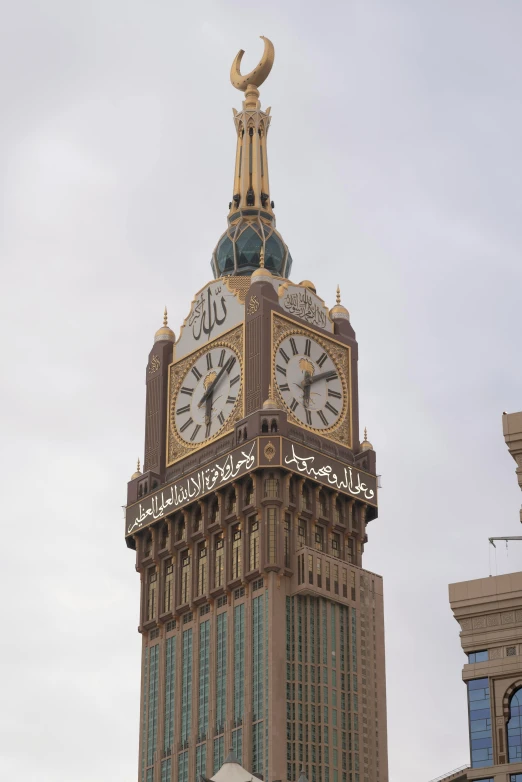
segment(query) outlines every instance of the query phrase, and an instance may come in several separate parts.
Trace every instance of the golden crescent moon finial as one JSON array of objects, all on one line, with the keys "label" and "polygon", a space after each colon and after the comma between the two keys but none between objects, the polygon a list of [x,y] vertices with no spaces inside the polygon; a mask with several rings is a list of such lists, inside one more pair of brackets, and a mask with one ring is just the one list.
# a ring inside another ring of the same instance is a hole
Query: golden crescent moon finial
[{"label": "golden crescent moon finial", "polygon": [[231,66],[230,77],[232,85],[239,90],[244,92],[250,84],[259,87],[267,78],[272,68],[274,62],[275,52],[272,42],[264,36],[260,36],[264,41],[264,50],[263,55],[257,66],[248,74],[244,76],[241,75],[240,70],[241,61],[244,54],[244,50],[240,50],[236,56]]}]

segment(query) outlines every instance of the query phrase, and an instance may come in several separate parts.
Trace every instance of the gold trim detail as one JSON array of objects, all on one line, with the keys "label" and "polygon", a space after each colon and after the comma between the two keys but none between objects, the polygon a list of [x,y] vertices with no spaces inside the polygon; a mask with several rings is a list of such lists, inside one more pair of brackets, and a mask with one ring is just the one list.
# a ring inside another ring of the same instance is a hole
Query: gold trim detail
[{"label": "gold trim detail", "polygon": [[252,295],[250,298],[249,303],[247,309],[247,313],[248,315],[252,315],[256,313],[259,308],[260,304],[256,296]]},{"label": "gold trim detail", "polygon": [[160,367],[161,363],[160,358],[156,355],[154,354],[151,358],[151,359],[148,370],[149,374],[152,374],[157,371]]},{"label": "gold trim detail", "polygon": [[276,450],[274,446],[270,440],[265,446],[263,452],[266,459],[270,462],[271,462],[274,457],[276,453]]},{"label": "gold trim detail", "polygon": [[[243,323],[226,334],[226,339],[222,336],[200,348],[169,367],[169,377],[168,402],[169,416],[167,440],[167,466],[195,452],[234,430],[235,423],[243,418],[244,376],[244,354]],[[175,422],[175,412],[177,396],[186,375],[201,356],[218,347],[225,347],[235,352],[240,368],[241,385],[237,395],[237,401],[231,413],[221,428],[211,438],[192,446],[179,436],[177,430]]]},{"label": "gold trim detail", "polygon": [[[336,340],[319,333],[314,330],[299,326],[293,321],[272,311],[271,338],[272,346],[271,369],[271,376],[276,392],[276,398],[287,413],[289,421],[317,435],[323,436],[351,449],[352,445],[352,436],[351,353],[350,347]],[[322,346],[329,354],[336,366],[343,389],[343,407],[340,417],[332,427],[324,429],[316,429],[304,423],[294,415],[280,393],[275,372],[275,357],[280,343],[287,337],[294,334],[309,337]]]}]

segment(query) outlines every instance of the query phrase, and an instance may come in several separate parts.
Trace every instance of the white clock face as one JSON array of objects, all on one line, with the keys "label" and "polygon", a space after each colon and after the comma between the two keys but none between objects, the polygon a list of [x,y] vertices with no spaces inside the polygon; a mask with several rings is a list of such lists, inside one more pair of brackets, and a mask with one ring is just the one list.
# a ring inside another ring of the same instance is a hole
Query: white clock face
[{"label": "white clock face", "polygon": [[295,334],[282,339],[276,350],[274,363],[275,376],[282,399],[294,416],[304,424],[318,430],[331,429],[341,420],[344,407],[344,391],[337,366],[327,351],[319,342],[300,334]]},{"label": "white clock face", "polygon": [[215,436],[225,425],[240,398],[241,386],[241,368],[238,356],[231,348],[218,345],[206,351],[194,362],[184,377],[174,402],[174,421],[178,436],[188,444],[199,444]]}]

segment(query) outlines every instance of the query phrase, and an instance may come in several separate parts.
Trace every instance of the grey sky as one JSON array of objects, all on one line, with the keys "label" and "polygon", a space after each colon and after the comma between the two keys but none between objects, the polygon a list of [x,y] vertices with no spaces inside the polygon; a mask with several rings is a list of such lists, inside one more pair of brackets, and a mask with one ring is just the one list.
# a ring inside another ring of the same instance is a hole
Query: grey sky
[{"label": "grey sky", "polygon": [[[338,281],[359,340],[361,418],[377,451],[382,483],[380,519],[371,523],[365,565],[385,578],[390,769],[392,782],[423,782],[469,759],[465,691],[459,677],[464,658],[447,601],[447,582],[488,575],[488,535],[518,534],[519,489],[501,431],[501,412],[521,409],[520,350],[522,111],[520,100],[522,4],[516,0],[352,0],[176,3],[159,0],[3,2],[0,35],[0,254],[2,269],[2,340],[3,612],[3,706],[0,716],[0,778],[29,782],[126,782],[136,778],[139,707],[138,575],[124,543],[121,506],[143,442],[145,362],[166,302],[176,333],[195,292],[211,278],[209,256],[224,227],[231,190],[235,141],[231,107],[240,108],[241,95],[228,84],[229,65],[239,48],[245,48],[245,70],[259,60],[264,33],[276,44],[276,65],[260,93],[263,106],[273,106],[269,148],[271,183],[279,229],[293,253],[293,280],[311,279],[331,305]],[[498,573],[522,568],[522,549],[498,552]]]}]

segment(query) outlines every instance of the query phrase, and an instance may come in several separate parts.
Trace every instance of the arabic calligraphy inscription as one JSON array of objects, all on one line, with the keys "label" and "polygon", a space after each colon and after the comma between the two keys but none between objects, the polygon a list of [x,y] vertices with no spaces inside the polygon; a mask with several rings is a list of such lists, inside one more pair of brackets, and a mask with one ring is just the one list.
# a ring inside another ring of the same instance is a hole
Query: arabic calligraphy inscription
[{"label": "arabic calligraphy inscription", "polygon": [[293,285],[287,287],[283,296],[280,300],[281,306],[291,315],[301,319],[312,325],[317,326],[324,329],[333,330],[327,308],[320,298],[315,295],[308,289],[303,287]]},{"label": "arabic calligraphy inscription", "polygon": [[142,501],[131,506],[126,511],[126,535],[130,535],[153,522],[158,520],[189,503],[193,502],[251,470],[257,466],[257,440],[243,448],[238,448],[228,455],[150,495]]}]

